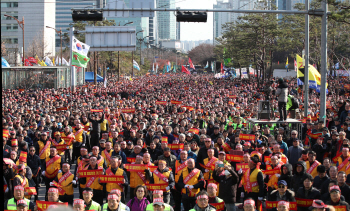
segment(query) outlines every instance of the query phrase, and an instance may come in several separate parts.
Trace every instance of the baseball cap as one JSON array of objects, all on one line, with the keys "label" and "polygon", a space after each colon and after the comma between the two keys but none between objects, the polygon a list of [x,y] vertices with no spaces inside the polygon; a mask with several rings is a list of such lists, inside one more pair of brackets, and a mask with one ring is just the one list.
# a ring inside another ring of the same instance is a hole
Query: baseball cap
[{"label": "baseball cap", "polygon": [[329,190],[330,192],[330,193],[334,191],[337,191],[341,193],[341,191],[338,185],[333,185],[335,186],[331,186]]},{"label": "baseball cap", "polygon": [[164,203],[163,198],[154,198],[153,203],[153,205],[162,205],[160,206],[164,205]]},{"label": "baseball cap", "polygon": [[17,202],[17,206],[27,206],[28,208],[28,205],[24,199],[19,200]]},{"label": "baseball cap", "polygon": [[278,185],[282,184],[286,186],[287,186],[287,182],[284,180],[280,180],[279,182],[278,180]]}]

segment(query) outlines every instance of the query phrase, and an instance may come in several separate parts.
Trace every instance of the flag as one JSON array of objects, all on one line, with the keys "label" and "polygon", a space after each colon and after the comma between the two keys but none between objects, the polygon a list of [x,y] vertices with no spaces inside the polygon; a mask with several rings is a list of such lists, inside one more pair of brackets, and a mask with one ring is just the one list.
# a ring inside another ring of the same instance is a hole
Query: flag
[{"label": "flag", "polygon": [[107,86],[107,77],[105,77],[104,80],[104,88],[108,87]]},{"label": "flag", "polygon": [[29,61],[28,59],[25,59],[25,65],[23,66],[33,66]]},{"label": "flag", "polygon": [[39,63],[40,67],[41,65],[42,67],[41,62],[37,55],[36,54],[35,59],[37,62],[38,65]]},{"label": "flag", "polygon": [[28,57],[28,61],[31,63],[39,64],[38,63],[36,59],[32,57]]},{"label": "flag", "polygon": [[287,58],[285,67],[287,70],[288,73],[288,56]]},{"label": "flag", "polygon": [[72,44],[72,51],[80,54],[86,57],[87,57],[87,56],[90,46],[86,44],[81,42],[74,36],[73,35]]},{"label": "flag", "polygon": [[224,62],[224,66],[228,66],[229,65],[227,64],[231,62],[231,58],[225,58],[229,56],[227,56],[227,50],[225,46],[223,54]]},{"label": "flag", "polygon": [[153,65],[152,71],[154,72],[154,62]]},{"label": "flag", "polygon": [[51,60],[46,56],[45,59],[45,64],[48,66],[53,66],[53,64]]},{"label": "flag", "polygon": [[207,63],[205,67],[204,66],[205,69],[209,67],[208,60]]},{"label": "flag", "polygon": [[169,60],[167,63],[167,68],[166,66],[167,72],[170,72],[171,67],[170,69],[171,65]]},{"label": "flag", "polygon": [[214,71],[214,62],[211,62],[211,67],[213,73]]},{"label": "flag", "polygon": [[42,60],[41,59],[41,64],[40,62],[41,66],[47,66],[45,62]]},{"label": "flag", "polygon": [[2,60],[2,67],[10,67],[9,62],[8,64],[7,60],[2,57],[1,56]]},{"label": "flag", "polygon": [[139,71],[140,71],[140,68],[138,64],[134,59],[133,62],[133,67]]},{"label": "flag", "polygon": [[156,74],[158,70],[158,62],[156,65]]},{"label": "flag", "polygon": [[221,66],[220,70],[221,74],[224,74],[223,64],[221,62]]},{"label": "flag", "polygon": [[190,69],[191,68],[195,70],[195,68],[193,64],[191,59],[189,58]]},{"label": "flag", "polygon": [[296,73],[297,71],[298,67],[297,69],[297,63],[295,59],[294,60],[294,69]]},{"label": "flag", "polygon": [[335,69],[339,69],[339,62],[335,64]]},{"label": "flag", "polygon": [[[310,64],[309,65],[308,69],[309,71],[309,87],[310,89],[314,89],[319,93],[320,93],[321,85],[321,76],[320,74],[315,67]],[[298,86],[300,85],[304,85],[304,73],[305,69],[304,68],[300,68],[297,73],[297,82]],[[328,92],[328,89],[326,89],[326,92]],[[328,84],[328,82],[326,85],[327,88]]]},{"label": "flag", "polygon": [[71,65],[79,67],[83,67],[86,68],[88,63],[90,59],[87,57],[79,53],[75,52],[72,53],[73,56],[72,63]]},{"label": "flag", "polygon": [[70,66],[69,62],[67,62],[63,57],[62,60],[62,64],[68,66]]},{"label": "flag", "polygon": [[182,65],[181,73],[182,72],[183,72],[189,75],[191,74],[189,70],[185,67]]},{"label": "flag", "polygon": [[56,66],[54,57],[52,61],[54,67],[55,66]]},{"label": "flag", "polygon": [[304,63],[302,58],[297,54],[296,53],[296,57],[297,67],[298,69],[304,67],[303,63]]}]

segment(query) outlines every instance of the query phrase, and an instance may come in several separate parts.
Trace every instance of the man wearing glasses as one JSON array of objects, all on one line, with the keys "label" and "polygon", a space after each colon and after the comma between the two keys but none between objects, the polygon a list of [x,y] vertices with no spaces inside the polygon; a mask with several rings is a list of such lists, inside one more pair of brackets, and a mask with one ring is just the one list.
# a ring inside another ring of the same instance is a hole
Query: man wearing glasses
[{"label": "man wearing glasses", "polygon": [[278,181],[278,188],[277,190],[273,190],[269,196],[268,197],[268,201],[280,201],[282,200],[290,202],[294,202],[296,201],[294,197],[295,195],[295,193],[289,189],[288,188],[287,183],[285,180],[282,180]]}]

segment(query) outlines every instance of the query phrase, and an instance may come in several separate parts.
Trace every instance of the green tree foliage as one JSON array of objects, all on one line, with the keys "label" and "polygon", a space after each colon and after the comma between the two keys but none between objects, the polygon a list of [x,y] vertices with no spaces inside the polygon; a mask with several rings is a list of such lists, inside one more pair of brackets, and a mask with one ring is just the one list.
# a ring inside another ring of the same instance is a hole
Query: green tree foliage
[{"label": "green tree foliage", "polygon": [[[236,22],[228,23],[224,25],[225,32],[222,37],[216,39],[220,44],[216,46],[215,51],[216,56],[219,61],[223,62],[223,50],[225,46],[231,59],[232,57],[231,65],[238,68],[252,65],[263,72],[268,71],[267,67],[267,63],[279,61],[284,64],[288,56],[290,65],[297,54],[301,55],[304,48],[305,40],[305,15],[290,14],[284,15],[280,18],[273,14],[248,14],[240,17]],[[329,18],[328,25],[328,60],[329,67],[333,67],[338,61],[341,69],[347,69],[350,65],[350,49],[347,47],[350,46],[350,25],[333,18]],[[310,64],[317,64],[317,69],[320,69],[321,45],[321,17],[317,16],[310,16],[309,40],[310,48]],[[314,10],[322,8],[319,0],[313,0],[310,5],[310,9]],[[305,4],[297,4],[294,9],[305,10]],[[332,13],[339,10],[337,7],[330,4],[329,9]]]}]

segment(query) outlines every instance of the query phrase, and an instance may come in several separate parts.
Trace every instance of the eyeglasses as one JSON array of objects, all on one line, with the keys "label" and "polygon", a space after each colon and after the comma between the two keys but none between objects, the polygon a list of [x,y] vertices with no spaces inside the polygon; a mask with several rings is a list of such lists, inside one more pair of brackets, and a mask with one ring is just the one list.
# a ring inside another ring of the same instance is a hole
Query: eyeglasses
[{"label": "eyeglasses", "polygon": [[32,151],[36,151],[34,150],[29,150]]},{"label": "eyeglasses", "polygon": [[204,141],[207,142],[212,142],[210,141]]},{"label": "eyeglasses", "polygon": [[294,135],[298,135],[296,134],[291,134]]},{"label": "eyeglasses", "polygon": [[285,186],[283,185],[279,185],[278,188],[285,188]]},{"label": "eyeglasses", "polygon": [[145,191],[143,190],[139,190],[136,192],[140,192],[140,193]]}]

